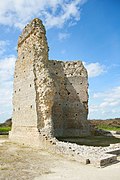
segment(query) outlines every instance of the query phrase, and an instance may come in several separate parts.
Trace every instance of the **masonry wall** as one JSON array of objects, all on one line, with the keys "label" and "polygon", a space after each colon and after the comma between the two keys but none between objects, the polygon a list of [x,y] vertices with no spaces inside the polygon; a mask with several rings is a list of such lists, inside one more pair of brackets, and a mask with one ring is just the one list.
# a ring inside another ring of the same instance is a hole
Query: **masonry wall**
[{"label": "masonry wall", "polygon": [[62,136],[66,137],[67,136],[71,136],[75,137],[87,135],[89,134],[89,128],[87,120],[88,108],[88,81],[87,72],[83,65],[81,61],[73,61],[75,62],[70,61],[66,62],[52,60],[54,61],[49,61],[49,68],[53,79],[54,79],[56,91],[54,99],[54,104],[52,108],[52,116],[54,128],[54,132],[55,136]]},{"label": "masonry wall", "polygon": [[33,144],[35,140],[35,142],[39,144],[39,132],[48,136],[48,137],[71,136],[81,136],[89,134],[89,127],[87,122],[88,106],[88,94],[87,73],[81,61],[67,62],[51,60],[48,60],[48,46],[46,36],[46,32],[41,20],[35,18],[32,22],[25,27],[18,41],[18,58],[15,66],[14,83],[13,106],[13,117],[12,119],[13,123],[12,130],[10,134],[10,139],[18,139],[18,141],[25,141],[25,143],[34,139]]}]

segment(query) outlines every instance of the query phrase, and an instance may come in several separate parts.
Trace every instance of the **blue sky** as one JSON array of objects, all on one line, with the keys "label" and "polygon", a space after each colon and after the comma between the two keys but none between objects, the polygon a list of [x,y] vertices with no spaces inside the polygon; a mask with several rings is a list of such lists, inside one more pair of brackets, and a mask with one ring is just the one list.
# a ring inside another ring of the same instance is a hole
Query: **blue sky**
[{"label": "blue sky", "polygon": [[12,116],[12,98],[13,80],[14,64],[17,57],[16,49],[18,38],[24,26],[35,17],[42,19],[44,24],[47,29],[47,37],[50,50],[49,55],[49,59],[66,60],[82,60],[88,71],[89,77],[89,119],[103,119],[120,117],[120,1],[118,0],[33,0],[6,0],[0,2],[0,122],[1,122]]}]

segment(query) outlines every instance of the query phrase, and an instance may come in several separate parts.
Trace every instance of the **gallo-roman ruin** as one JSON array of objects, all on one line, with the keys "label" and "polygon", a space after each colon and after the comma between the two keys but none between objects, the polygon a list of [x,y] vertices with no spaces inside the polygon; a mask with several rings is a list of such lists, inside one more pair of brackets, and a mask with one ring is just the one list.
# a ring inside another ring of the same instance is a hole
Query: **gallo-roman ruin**
[{"label": "gallo-roman ruin", "polygon": [[52,152],[60,153],[65,155],[80,162],[97,164],[98,167],[104,165],[110,161],[116,161],[116,155],[107,154],[103,153],[102,160],[100,160],[101,156],[98,150],[97,161],[93,158],[90,159],[91,152],[87,154],[88,150],[86,150],[84,146],[80,146],[76,144],[62,142],[57,140],[57,138],[62,137],[77,137],[86,136],[90,135],[90,128],[87,120],[88,110],[88,79],[87,72],[81,61],[65,61],[49,60],[48,55],[49,50],[46,37],[46,32],[41,20],[36,18],[25,27],[18,41],[18,57],[15,65],[14,82],[13,105],[12,129],[9,135],[10,140],[16,142],[32,146],[41,148],[48,149]]},{"label": "gallo-roman ruin", "polygon": [[39,131],[51,137],[67,137],[71,136],[78,137],[85,135],[89,135],[89,127],[87,122],[88,106],[88,89],[87,72],[83,65],[81,61],[70,61],[66,62],[53,60],[48,60],[48,46],[47,42],[45,29],[40,19],[34,19],[30,24],[25,27],[18,41],[18,58],[15,65],[14,82],[13,109],[13,124],[12,131],[10,135],[11,138],[20,141],[27,143],[34,143],[35,145],[39,145]]}]

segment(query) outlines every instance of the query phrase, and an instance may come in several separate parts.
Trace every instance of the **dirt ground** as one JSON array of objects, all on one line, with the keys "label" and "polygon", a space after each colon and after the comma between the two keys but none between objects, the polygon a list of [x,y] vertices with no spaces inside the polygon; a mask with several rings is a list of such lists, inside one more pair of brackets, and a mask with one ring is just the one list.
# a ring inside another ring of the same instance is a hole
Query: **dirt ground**
[{"label": "dirt ground", "polygon": [[9,142],[8,139],[2,138],[0,138],[0,180],[98,180],[119,180],[120,178],[120,162],[117,163],[104,168],[97,168],[90,165],[84,165],[77,162],[68,160],[65,158],[55,154],[52,154],[46,151],[27,147],[12,143]]}]

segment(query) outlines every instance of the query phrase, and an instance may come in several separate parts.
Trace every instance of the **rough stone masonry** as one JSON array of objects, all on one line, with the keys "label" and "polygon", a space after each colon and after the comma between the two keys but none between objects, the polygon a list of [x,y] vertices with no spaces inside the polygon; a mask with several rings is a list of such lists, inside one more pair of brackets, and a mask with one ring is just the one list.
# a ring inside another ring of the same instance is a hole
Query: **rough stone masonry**
[{"label": "rough stone masonry", "polygon": [[[76,160],[82,162],[86,164],[92,162],[97,162],[98,167],[102,162],[102,165],[116,160],[116,156],[107,154],[107,155],[102,156],[99,151],[98,156],[99,158],[97,161],[93,159],[89,159],[91,153],[91,148],[89,153],[89,148],[70,143],[59,142],[56,137],[77,137],[86,136],[90,134],[90,130],[89,125],[87,120],[88,110],[88,79],[87,72],[83,65],[82,61],[65,61],[67,62],[52,60],[48,60],[48,50],[49,50],[47,42],[45,29],[42,23],[42,21],[36,18],[25,27],[18,41],[18,57],[15,65],[14,82],[13,105],[12,129],[9,135],[10,140],[16,142],[36,147],[42,148],[46,148],[53,152],[59,153]],[[103,161],[99,160],[103,156]]]},{"label": "rough stone masonry", "polygon": [[44,133],[50,137],[78,137],[90,134],[89,127],[87,120],[88,108],[88,83],[87,72],[83,65],[81,61],[67,61],[67,62],[52,60],[48,60],[48,46],[47,42],[45,29],[43,25],[41,20],[35,19],[31,22],[25,27],[18,41],[18,58],[15,65],[14,82],[13,109],[13,113],[12,124],[13,122],[12,130],[10,134],[10,138],[20,142],[20,141],[28,143],[34,143],[35,145],[39,144],[38,135],[39,137],[39,131]]}]

